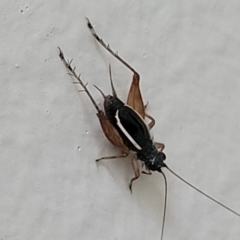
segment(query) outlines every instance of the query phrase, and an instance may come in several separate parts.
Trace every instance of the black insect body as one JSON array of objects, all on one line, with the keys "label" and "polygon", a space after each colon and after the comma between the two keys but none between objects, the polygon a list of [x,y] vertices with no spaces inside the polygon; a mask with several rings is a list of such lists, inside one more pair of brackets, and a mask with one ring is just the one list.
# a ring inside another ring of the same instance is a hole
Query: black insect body
[{"label": "black insect body", "polygon": [[[236,212],[197,188],[181,177],[165,164],[164,160],[166,159],[166,155],[162,152],[165,146],[161,143],[154,142],[149,132],[149,131],[155,124],[155,120],[145,112],[146,106],[144,106],[139,85],[140,77],[138,73],[125,61],[114,52],[103,41],[96,33],[90,21],[87,19],[89,28],[92,34],[99,43],[109,52],[129,69],[133,72],[133,77],[126,104],[119,99],[114,88],[111,73],[111,69],[109,66],[110,80],[112,91],[112,95],[105,96],[103,92],[99,88],[94,86],[100,91],[104,98],[104,111],[100,110],[92,96],[88,90],[87,85],[83,83],[79,75],[76,74],[75,69],[71,67],[71,61],[67,62],[61,49],[59,47],[60,52],[59,56],[72,75],[82,87],[90,99],[97,111],[97,116],[103,131],[108,140],[115,146],[119,147],[122,153],[118,155],[103,157],[96,160],[97,161],[108,159],[123,158],[128,156],[130,150],[135,153],[132,159],[132,164],[135,176],[131,180],[129,186],[130,190],[132,190],[132,182],[139,178],[140,174],[137,160],[141,160],[144,164],[147,172],[143,171],[141,172],[150,175],[152,171],[157,171],[161,173],[164,179],[165,185],[165,196],[163,220],[161,234],[161,240],[163,239],[163,233],[166,213],[167,191],[167,180],[162,168],[169,170],[172,174],[192,188],[219,205],[231,212],[240,217],[240,214]],[[146,126],[145,119],[146,118],[150,119],[150,123]]]},{"label": "black insect body", "polygon": [[148,170],[161,172],[161,167],[166,166],[163,162],[166,158],[165,154],[157,149],[151,138],[148,128],[144,121],[139,114],[130,107],[125,105],[118,109],[117,108],[113,122],[112,122],[116,128],[119,132],[124,141],[124,143],[128,148],[136,153],[138,159],[144,162],[145,165]]},{"label": "black insect body", "polygon": [[[148,116],[152,121],[148,127],[140,114],[135,110],[131,107],[125,104],[118,98],[115,90],[113,84],[111,74],[111,69],[109,68],[111,84],[112,88],[113,95],[105,96],[99,88],[95,86],[101,93],[104,98],[104,108],[107,118],[113,126],[118,132],[123,141],[124,145],[130,150],[137,152],[132,161],[140,160],[144,162],[145,166],[148,171],[157,171],[162,172],[160,168],[166,165],[163,162],[166,158],[165,154],[161,151],[164,149],[164,145],[161,143],[153,143],[150,133],[148,129],[154,126],[154,119],[148,115],[144,111],[144,115]],[[132,191],[132,184],[140,175],[137,165],[136,163],[133,167],[135,173],[135,177],[131,181],[129,186]],[[137,98],[134,100],[142,103],[138,105],[143,105],[142,98]],[[158,151],[157,146],[160,146]]]}]

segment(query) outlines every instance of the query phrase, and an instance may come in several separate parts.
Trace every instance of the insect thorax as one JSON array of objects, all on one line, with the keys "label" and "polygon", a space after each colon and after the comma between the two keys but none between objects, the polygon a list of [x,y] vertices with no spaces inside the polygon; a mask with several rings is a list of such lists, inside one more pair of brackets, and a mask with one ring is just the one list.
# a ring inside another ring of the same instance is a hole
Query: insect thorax
[{"label": "insect thorax", "polygon": [[156,146],[154,145],[152,141],[149,141],[146,145],[142,150],[137,152],[137,158],[144,162],[147,169],[153,171],[161,171],[161,167],[165,166],[165,164],[163,162],[165,159],[166,158],[164,153],[157,150]]}]

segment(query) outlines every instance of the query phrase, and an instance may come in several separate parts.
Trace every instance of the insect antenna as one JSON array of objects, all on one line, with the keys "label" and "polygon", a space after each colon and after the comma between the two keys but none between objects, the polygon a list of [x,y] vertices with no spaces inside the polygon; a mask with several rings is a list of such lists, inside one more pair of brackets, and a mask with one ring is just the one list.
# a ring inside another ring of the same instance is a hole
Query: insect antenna
[{"label": "insect antenna", "polygon": [[[78,83],[82,86],[83,90],[84,91],[85,91],[93,104],[97,111],[98,112],[100,112],[100,110],[98,106],[90,93],[87,88],[87,84],[84,84],[81,79],[79,75],[75,72],[75,66],[73,69],[71,65],[72,61],[71,59],[71,61],[67,61],[65,58],[63,53],[60,47],[58,47],[59,51],[59,56],[65,65],[68,70],[70,71],[70,75],[71,75],[77,79]],[[74,83],[76,83],[75,81]]]},{"label": "insect antenna", "polygon": [[163,236],[165,223],[166,215],[167,199],[167,179],[164,173],[162,172],[161,172],[163,176],[165,185],[165,193],[164,208],[163,219],[161,233],[161,240],[163,240]]},{"label": "insect antenna", "polygon": [[127,62],[111,49],[110,46],[105,43],[97,34],[91,23],[88,18],[86,18],[88,27],[94,37],[106,50],[116,58],[123,64],[133,72],[133,73],[137,73]]},{"label": "insect antenna", "polygon": [[240,217],[240,214],[223,204],[210,196],[199,189],[191,184],[183,178],[181,177],[171,169],[165,164],[165,166],[168,170],[169,171],[179,179],[186,184],[192,188],[206,197],[222,207],[231,212],[239,217]]}]

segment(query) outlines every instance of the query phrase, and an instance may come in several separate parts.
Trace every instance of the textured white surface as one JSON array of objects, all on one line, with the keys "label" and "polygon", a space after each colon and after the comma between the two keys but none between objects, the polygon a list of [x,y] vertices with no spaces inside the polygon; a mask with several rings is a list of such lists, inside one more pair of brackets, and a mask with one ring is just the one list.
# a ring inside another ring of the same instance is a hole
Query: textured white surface
[{"label": "textured white surface", "polygon": [[[159,239],[163,209],[163,181],[161,175],[143,176],[134,184],[132,196],[127,185],[133,174],[129,159],[108,161],[95,164],[95,158],[119,152],[107,142],[102,133],[93,107],[84,93],[78,93],[58,56],[57,46],[61,46],[67,58],[73,58],[78,71],[85,82],[89,82],[89,88],[100,105],[102,98],[91,84],[96,84],[106,93],[110,92],[108,66],[111,62],[116,89],[122,99],[126,98],[132,74],[113,58],[95,42],[86,26],[85,16],[89,17],[101,37],[107,42],[141,74],[141,86],[145,102],[149,101],[148,112],[158,121],[152,132],[156,140],[166,144],[167,162],[175,171],[195,185],[228,206],[240,212],[240,80],[240,2],[236,0],[220,1],[82,1],[12,1],[2,0],[0,4],[1,28],[0,62],[1,76],[0,101],[1,106],[0,121],[0,146],[1,150],[0,169],[0,239],[38,240],[42,239],[73,240],[124,240],[137,239],[142,240]],[[179,239],[238,240],[240,235],[240,219],[205,198],[182,183],[165,170],[168,179],[169,195],[164,240]]]}]

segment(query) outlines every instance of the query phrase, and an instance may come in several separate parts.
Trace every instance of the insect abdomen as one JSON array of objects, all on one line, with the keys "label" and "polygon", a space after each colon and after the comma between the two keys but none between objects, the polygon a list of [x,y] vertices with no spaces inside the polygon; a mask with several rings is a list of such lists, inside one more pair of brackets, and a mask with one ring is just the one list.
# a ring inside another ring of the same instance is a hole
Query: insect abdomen
[{"label": "insect abdomen", "polygon": [[145,146],[151,139],[150,134],[146,125],[143,119],[130,107],[125,105],[126,106],[124,106],[117,110],[115,117],[116,121],[116,127],[120,133],[126,145],[133,151],[137,152],[142,150]]}]

